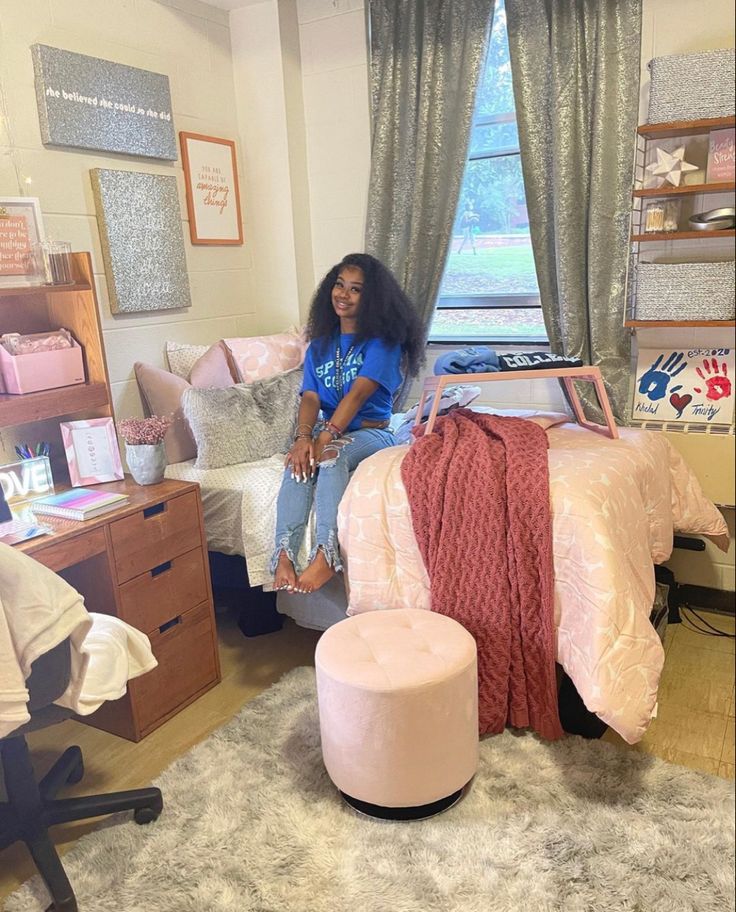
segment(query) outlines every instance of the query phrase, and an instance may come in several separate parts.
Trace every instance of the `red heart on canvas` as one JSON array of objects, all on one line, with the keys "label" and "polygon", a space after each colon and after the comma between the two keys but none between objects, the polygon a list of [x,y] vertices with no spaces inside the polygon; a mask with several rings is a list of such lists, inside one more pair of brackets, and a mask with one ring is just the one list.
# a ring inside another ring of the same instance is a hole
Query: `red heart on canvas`
[{"label": "red heart on canvas", "polygon": [[689,394],[681,395],[674,393],[669,398],[670,403],[678,413],[682,413],[687,405],[691,402],[693,397]]}]

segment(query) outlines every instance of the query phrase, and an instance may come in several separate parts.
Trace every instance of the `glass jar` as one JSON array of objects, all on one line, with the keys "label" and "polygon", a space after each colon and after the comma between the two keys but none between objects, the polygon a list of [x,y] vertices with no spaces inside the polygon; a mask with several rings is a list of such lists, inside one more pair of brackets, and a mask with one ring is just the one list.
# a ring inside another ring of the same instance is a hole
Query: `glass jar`
[{"label": "glass jar", "polygon": [[72,266],[71,246],[69,242],[46,240],[37,245],[37,258],[43,277],[44,284],[56,285],[74,284],[74,278]]}]

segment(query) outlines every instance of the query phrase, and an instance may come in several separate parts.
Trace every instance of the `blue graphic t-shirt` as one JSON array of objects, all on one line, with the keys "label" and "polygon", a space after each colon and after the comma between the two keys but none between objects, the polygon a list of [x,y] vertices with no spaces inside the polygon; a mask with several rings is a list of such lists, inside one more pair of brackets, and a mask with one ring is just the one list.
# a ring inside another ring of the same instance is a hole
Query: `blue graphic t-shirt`
[{"label": "blue graphic t-shirt", "polygon": [[[364,420],[383,421],[391,418],[393,397],[402,382],[401,366],[401,349],[399,345],[389,345],[378,339],[366,339],[356,344],[354,334],[340,334],[340,347],[343,364],[343,396],[349,392],[356,377],[365,377],[379,384],[378,388],[356,414],[346,430],[358,430]],[[335,361],[337,337],[329,339],[316,339],[311,342],[305,356],[302,392],[313,391],[319,396],[322,410],[326,420],[330,420],[340,399],[335,383]],[[353,351],[348,354],[352,345]]]}]

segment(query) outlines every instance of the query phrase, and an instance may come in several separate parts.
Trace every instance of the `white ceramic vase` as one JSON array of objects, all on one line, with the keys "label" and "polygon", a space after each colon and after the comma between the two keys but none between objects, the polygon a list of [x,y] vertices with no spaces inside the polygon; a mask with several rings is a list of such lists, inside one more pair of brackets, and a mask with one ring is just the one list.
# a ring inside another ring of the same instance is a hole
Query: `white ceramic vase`
[{"label": "white ceramic vase", "polygon": [[155,484],[163,480],[165,469],[167,464],[166,460],[164,444],[162,443],[151,445],[133,445],[126,443],[125,448],[127,465],[131,475],[136,482],[141,485]]}]

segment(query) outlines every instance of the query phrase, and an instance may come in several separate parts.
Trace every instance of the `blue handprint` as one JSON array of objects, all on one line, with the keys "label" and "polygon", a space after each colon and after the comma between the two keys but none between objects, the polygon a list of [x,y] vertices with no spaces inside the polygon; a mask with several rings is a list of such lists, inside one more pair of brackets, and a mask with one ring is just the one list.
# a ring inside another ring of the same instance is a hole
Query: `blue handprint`
[{"label": "blue handprint", "polygon": [[651,401],[657,401],[664,398],[667,392],[667,388],[670,381],[686,368],[688,362],[684,360],[684,352],[673,352],[660,367],[664,354],[660,355],[647,371],[642,375],[639,381],[639,393],[643,394]]}]

